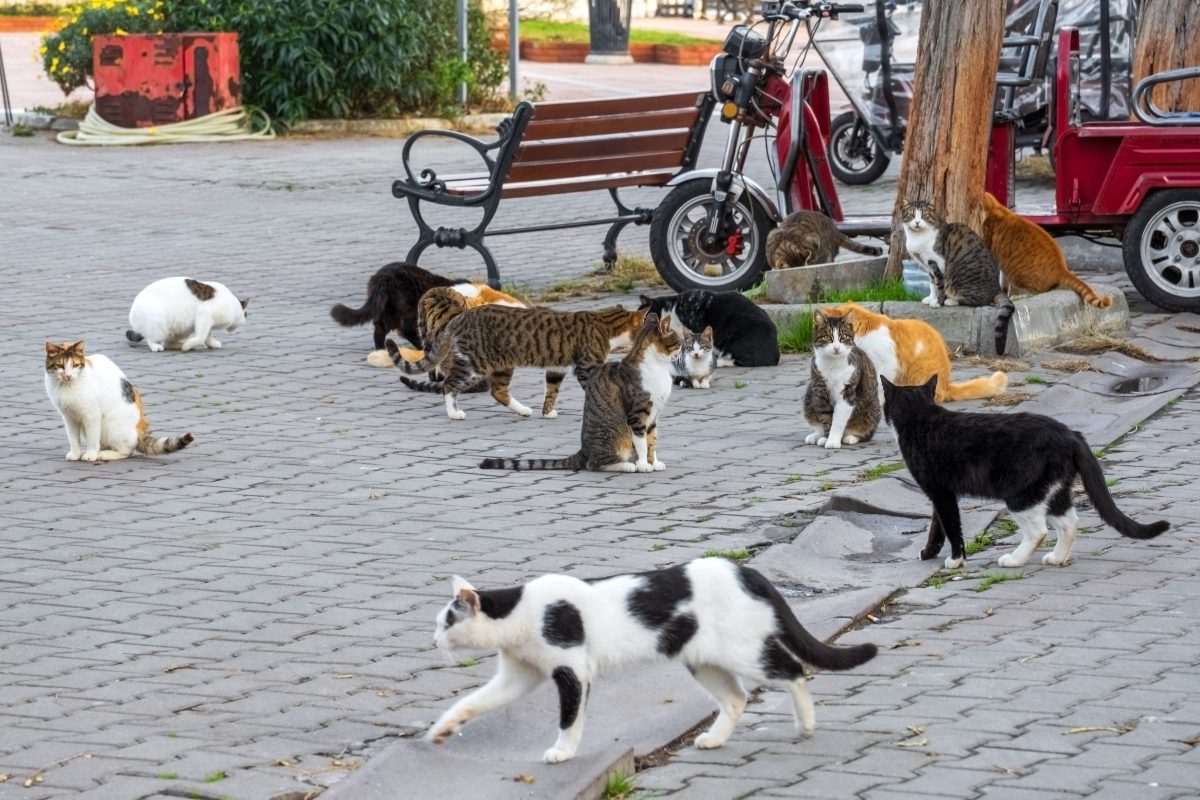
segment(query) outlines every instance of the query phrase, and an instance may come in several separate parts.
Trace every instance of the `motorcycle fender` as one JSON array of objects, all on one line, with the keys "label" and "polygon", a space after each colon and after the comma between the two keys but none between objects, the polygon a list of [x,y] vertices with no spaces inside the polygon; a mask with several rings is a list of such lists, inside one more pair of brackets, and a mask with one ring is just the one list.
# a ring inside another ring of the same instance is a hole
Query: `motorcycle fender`
[{"label": "motorcycle fender", "polygon": [[[782,218],[774,201],[765,189],[750,178],[739,175],[734,175],[732,190],[738,195],[748,190],[753,198],[760,204],[772,220],[779,222]],[[706,179],[712,181],[720,170],[713,168],[689,171],[676,176],[668,182],[666,186],[675,186],[684,182],[696,179]]]}]

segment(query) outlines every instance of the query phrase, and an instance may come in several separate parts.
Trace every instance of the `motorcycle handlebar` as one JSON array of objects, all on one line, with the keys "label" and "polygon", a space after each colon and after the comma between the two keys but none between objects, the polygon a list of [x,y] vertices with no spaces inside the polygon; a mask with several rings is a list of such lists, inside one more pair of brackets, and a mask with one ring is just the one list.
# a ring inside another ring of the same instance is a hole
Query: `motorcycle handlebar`
[{"label": "motorcycle handlebar", "polygon": [[835,19],[842,13],[860,13],[866,10],[862,4],[841,4],[825,2],[811,2],[811,0],[786,0],[782,3],[777,0],[764,0],[762,7],[762,13],[765,18],[798,19],[803,20],[814,16]]}]

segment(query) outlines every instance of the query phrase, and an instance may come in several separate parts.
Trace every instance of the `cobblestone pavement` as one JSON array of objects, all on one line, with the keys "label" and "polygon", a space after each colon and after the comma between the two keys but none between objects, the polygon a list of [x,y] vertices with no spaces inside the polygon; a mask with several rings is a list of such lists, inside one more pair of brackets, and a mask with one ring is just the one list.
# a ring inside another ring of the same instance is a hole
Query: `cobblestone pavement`
[{"label": "cobblestone pavement", "polygon": [[[0,798],[180,796],[262,798],[310,788],[354,767],[361,743],[402,734],[490,673],[490,665],[448,666],[427,645],[451,571],[494,586],[556,569],[588,576],[672,564],[715,548],[749,545],[748,524],[823,505],[831,487],[853,483],[865,467],[898,459],[890,436],[843,451],[801,450],[800,395],[807,368],[797,357],[772,370],[724,370],[711,392],[676,392],[660,431],[667,471],[653,475],[483,474],[475,466],[483,455],[567,454],[577,446],[582,393],[568,382],[555,420],[520,419],[481,396],[465,399],[466,422],[451,424],[436,397],[405,392],[391,373],[364,365],[370,332],[338,328],[327,316],[331,302],[360,302],[368,275],[406,252],[416,232],[386,187],[399,170],[399,144],[379,141],[282,141],[270,145],[188,146],[143,150],[70,150],[44,141],[0,138],[0,270],[5,286],[0,324],[0,492],[4,574],[0,578],[0,752]],[[144,394],[151,423],[162,435],[193,431],[197,443],[180,454],[95,465],[65,462],[66,438],[42,388],[42,342],[80,339],[114,358]],[[128,304],[151,279],[180,274],[223,281],[251,301],[249,322],[218,351],[152,354],[123,341]],[[496,240],[505,280],[539,286],[580,274],[598,260],[601,228]],[[1082,589],[1081,599],[1140,578],[1192,563],[1178,556],[1148,565],[1159,544],[1081,554],[1079,565],[992,588],[988,603],[1043,580],[1071,582],[1128,557],[1145,561]],[[826,767],[881,738],[865,729],[836,733],[858,721],[838,700],[821,708],[823,727],[807,752]],[[874,692],[899,722],[906,689],[866,671],[815,682],[823,701],[836,686],[858,691],[867,728],[891,732],[866,705]],[[499,223],[604,210],[604,196],[509,203]],[[782,759],[757,756],[748,772],[733,768],[750,739],[734,737],[727,769],[702,764],[703,774],[756,789],[751,773]],[[647,784],[699,792],[706,781],[677,771],[688,756],[647,777]],[[872,668],[883,676],[901,659],[926,657],[935,649],[932,635],[924,647],[888,652]],[[428,259],[433,269],[471,275],[479,263],[442,251]],[[1129,480],[1183,461],[1169,455],[1128,464]],[[1156,613],[1129,642],[1146,647],[1167,636]],[[1021,731],[1010,714],[982,714],[979,724]],[[526,403],[539,392],[533,370],[514,384]],[[624,235],[623,250],[645,253],[645,228]],[[940,613],[970,617],[974,606],[962,601]],[[779,768],[796,775],[811,761],[796,759]],[[1132,506],[1159,498],[1158,490],[1124,500]],[[1186,484],[1169,490],[1180,502],[1195,496]],[[1164,692],[1180,689],[1181,677],[1166,675]],[[1072,746],[1097,736],[1055,738]],[[1164,423],[1156,420],[1130,446]]]}]

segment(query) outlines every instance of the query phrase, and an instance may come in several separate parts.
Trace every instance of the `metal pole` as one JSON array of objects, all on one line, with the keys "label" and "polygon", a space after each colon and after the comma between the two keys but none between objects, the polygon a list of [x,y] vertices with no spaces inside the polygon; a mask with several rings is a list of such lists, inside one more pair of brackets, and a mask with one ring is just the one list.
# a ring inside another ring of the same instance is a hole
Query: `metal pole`
[{"label": "metal pole", "polygon": [[[464,65],[469,64],[467,20],[468,19],[467,6],[468,0],[458,0],[457,9],[457,27],[459,51],[461,59]],[[468,96],[468,86],[465,80],[459,85],[459,102],[461,106],[466,107]]]},{"label": "metal pole", "polygon": [[3,102],[5,126],[12,127],[13,123],[12,109],[4,66],[2,50],[0,50],[0,102]]},{"label": "metal pole", "polygon": [[517,0],[510,0],[509,5],[509,94],[511,100],[516,101],[519,95],[519,24]]}]

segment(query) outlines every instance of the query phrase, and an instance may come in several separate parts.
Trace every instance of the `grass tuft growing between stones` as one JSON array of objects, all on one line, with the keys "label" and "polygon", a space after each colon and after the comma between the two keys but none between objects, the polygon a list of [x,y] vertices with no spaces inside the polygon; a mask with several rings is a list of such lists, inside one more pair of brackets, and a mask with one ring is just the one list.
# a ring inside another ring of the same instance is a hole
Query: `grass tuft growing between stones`
[{"label": "grass tuft growing between stones", "polygon": [[709,557],[724,558],[739,563],[749,560],[752,554],[746,548],[738,548],[725,550],[717,549],[710,549],[704,552],[703,557]]},{"label": "grass tuft growing between stones", "polygon": [[994,584],[1021,579],[1024,577],[1022,573],[1012,573],[1008,572],[1002,573],[996,573],[988,573],[982,576],[982,579],[978,585],[972,588],[972,591],[979,593],[989,590]]}]

